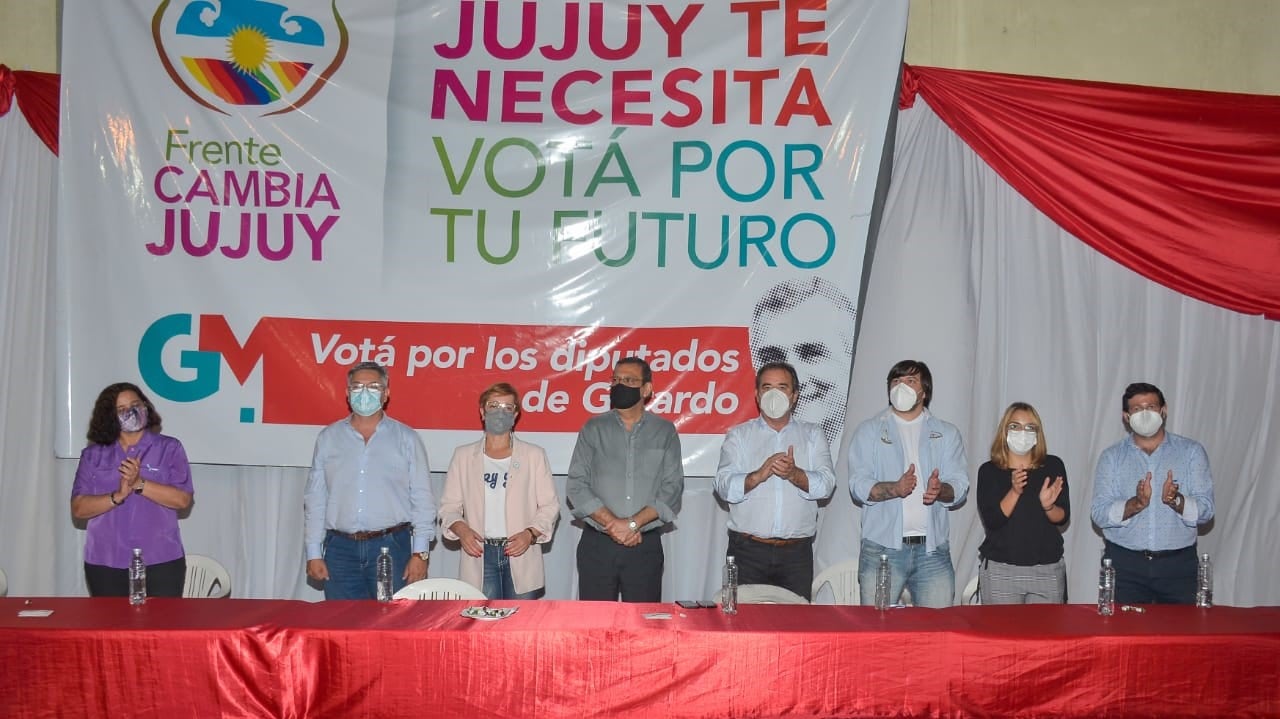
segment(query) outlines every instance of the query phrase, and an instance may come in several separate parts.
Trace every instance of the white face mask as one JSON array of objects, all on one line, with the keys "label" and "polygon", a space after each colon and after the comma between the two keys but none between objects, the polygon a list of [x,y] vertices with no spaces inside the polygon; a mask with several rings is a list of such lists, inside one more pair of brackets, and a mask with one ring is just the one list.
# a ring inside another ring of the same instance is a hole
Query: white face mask
[{"label": "white face mask", "polygon": [[899,383],[893,387],[890,393],[890,401],[895,410],[901,412],[907,412],[914,408],[919,395],[913,388],[903,383]]},{"label": "white face mask", "polygon": [[1152,437],[1159,431],[1164,421],[1162,416],[1159,412],[1148,409],[1130,415],[1129,420],[1129,427],[1137,434],[1144,437]]},{"label": "white face mask", "polygon": [[1006,435],[1006,440],[1009,450],[1016,455],[1026,455],[1033,449],[1037,442],[1037,433],[1025,430],[1009,430]]},{"label": "white face mask", "polygon": [[767,390],[760,396],[759,401],[761,412],[770,419],[778,420],[785,416],[791,408],[791,399],[786,393],[775,387]]}]

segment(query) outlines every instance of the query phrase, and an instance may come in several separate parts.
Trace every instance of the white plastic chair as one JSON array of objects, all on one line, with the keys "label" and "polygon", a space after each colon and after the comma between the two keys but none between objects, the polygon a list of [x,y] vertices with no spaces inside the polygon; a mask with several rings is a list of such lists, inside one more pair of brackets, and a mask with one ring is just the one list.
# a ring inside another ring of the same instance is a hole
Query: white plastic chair
[{"label": "white plastic chair", "polygon": [[976,574],[966,585],[961,596],[961,603],[967,605],[981,605],[981,600],[979,590],[979,578]]},{"label": "white plastic chair", "polygon": [[231,581],[227,569],[216,560],[210,557],[194,554],[186,554],[186,572],[183,591],[183,598],[225,598],[231,594]]},{"label": "white plastic chair", "polygon": [[[809,600],[787,589],[773,585],[763,584],[746,584],[738,586],[738,604],[808,604]],[[722,601],[723,590],[717,595],[717,601]]]},{"label": "white plastic chair", "polygon": [[812,587],[812,596],[817,599],[820,589],[828,585],[834,598],[834,604],[853,605],[860,605],[860,599],[858,573],[858,560],[850,560],[833,565],[824,570],[815,577]]},{"label": "white plastic chair", "polygon": [[434,600],[483,600],[487,598],[481,590],[461,580],[450,578],[427,578],[407,585],[393,595],[393,599]]},{"label": "white plastic chair", "polygon": [[3,597],[7,595],[7,579],[5,573],[0,569],[0,597]]}]

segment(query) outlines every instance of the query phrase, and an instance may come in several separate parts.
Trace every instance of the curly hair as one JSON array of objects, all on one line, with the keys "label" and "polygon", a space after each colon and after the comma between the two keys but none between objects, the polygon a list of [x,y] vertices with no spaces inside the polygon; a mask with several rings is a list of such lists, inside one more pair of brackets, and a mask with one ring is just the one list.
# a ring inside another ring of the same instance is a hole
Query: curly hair
[{"label": "curly hair", "polygon": [[125,391],[133,391],[147,408],[148,414],[147,429],[154,432],[160,432],[162,419],[151,401],[137,385],[126,382],[120,382],[108,386],[102,390],[97,398],[90,418],[87,436],[89,442],[102,445],[108,445],[118,440],[121,430],[116,409],[116,403],[119,395]]}]

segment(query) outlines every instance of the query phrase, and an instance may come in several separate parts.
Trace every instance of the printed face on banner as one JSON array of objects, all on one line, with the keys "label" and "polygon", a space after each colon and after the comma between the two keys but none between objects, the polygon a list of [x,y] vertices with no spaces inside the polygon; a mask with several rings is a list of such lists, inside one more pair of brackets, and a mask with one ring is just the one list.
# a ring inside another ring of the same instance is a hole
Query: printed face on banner
[{"label": "printed face on banner", "polygon": [[[556,471],[564,471],[580,426],[609,408],[612,367],[626,355],[645,359],[655,373],[646,410],[678,424],[689,475],[713,475],[724,431],[756,415],[754,368],[767,361],[789,360],[800,373],[795,417],[820,424],[833,444],[843,427],[861,265],[905,31],[906,1],[740,3],[427,0],[421,3],[221,0],[125,0],[86,6],[64,22],[64,83],[74,101],[64,103],[60,217],[67,361],[58,450],[70,457],[98,387],[123,378],[139,378],[195,462],[306,465],[319,427],[343,417],[345,374],[356,362],[375,361],[387,368],[397,392],[388,414],[420,430],[436,468],[477,432],[474,398],[493,383],[509,382],[521,392],[520,432],[545,447]],[[107,278],[146,267],[148,280],[128,301],[110,292]]]},{"label": "printed face on banner", "polygon": [[771,288],[756,304],[752,320],[750,342],[753,360],[757,368],[769,362],[788,362],[794,366],[800,381],[798,402],[794,414],[799,419],[821,425],[829,443],[835,443],[843,426],[853,349],[855,312],[851,300],[835,285],[819,278],[803,281],[788,281]]}]

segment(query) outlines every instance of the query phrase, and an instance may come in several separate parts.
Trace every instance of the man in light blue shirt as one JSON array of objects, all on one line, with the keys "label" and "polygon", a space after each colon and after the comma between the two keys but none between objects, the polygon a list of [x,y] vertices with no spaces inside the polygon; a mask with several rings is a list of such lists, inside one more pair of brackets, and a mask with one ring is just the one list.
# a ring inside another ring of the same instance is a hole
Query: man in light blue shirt
[{"label": "man in light blue shirt", "polygon": [[896,601],[906,585],[916,606],[949,607],[954,599],[954,570],[949,551],[949,511],[961,505],[969,487],[963,443],[957,427],[933,416],[927,409],[932,397],[932,377],[926,363],[907,359],[892,366],[887,378],[890,406],[856,428],[849,449],[850,491],[854,501],[862,505],[862,538],[859,557],[859,584],[862,604],[873,604],[880,557],[887,557],[890,569],[890,602]]},{"label": "man in light blue shirt", "polygon": [[308,577],[324,584],[325,599],[376,599],[376,558],[386,546],[393,560],[393,591],[427,576],[429,544],[434,537],[436,502],[430,486],[428,459],[422,442],[415,430],[387,416],[384,409],[390,393],[386,369],[374,362],[363,362],[348,371],[347,399],[353,414],[323,429],[316,440],[312,466],[304,494],[304,527]]},{"label": "man in light blue shirt", "polygon": [[1200,443],[1166,430],[1167,409],[1162,391],[1148,383],[1130,383],[1122,397],[1122,420],[1129,433],[1127,437],[1103,451],[1097,464],[1091,515],[1094,523],[1102,530],[1105,544],[1103,557],[1111,559],[1116,570],[1116,600],[1123,603],[1194,603],[1197,573],[1196,544],[1199,527],[1214,517],[1213,487],[1207,454]]},{"label": "man in light blue shirt", "polygon": [[817,527],[818,502],[833,495],[835,479],[829,448],[821,426],[793,418],[799,383],[795,367],[782,361],[763,364],[756,375],[756,399],[762,415],[729,429],[723,444],[714,485],[716,493],[729,505],[729,534],[728,555],[735,557],[741,584],[767,584],[779,586],[810,600],[813,576],[813,542]]}]

